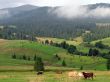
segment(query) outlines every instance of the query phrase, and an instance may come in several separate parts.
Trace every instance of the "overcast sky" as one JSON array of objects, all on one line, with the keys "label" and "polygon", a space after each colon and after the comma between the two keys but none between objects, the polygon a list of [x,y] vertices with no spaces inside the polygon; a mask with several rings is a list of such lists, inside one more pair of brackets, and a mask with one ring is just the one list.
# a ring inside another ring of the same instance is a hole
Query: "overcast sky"
[{"label": "overcast sky", "polygon": [[69,5],[72,4],[70,5],[75,4],[80,4],[78,5],[87,4],[100,3],[110,3],[110,0],[0,0],[0,8],[12,7],[26,4],[31,4],[39,6],[60,6]]}]

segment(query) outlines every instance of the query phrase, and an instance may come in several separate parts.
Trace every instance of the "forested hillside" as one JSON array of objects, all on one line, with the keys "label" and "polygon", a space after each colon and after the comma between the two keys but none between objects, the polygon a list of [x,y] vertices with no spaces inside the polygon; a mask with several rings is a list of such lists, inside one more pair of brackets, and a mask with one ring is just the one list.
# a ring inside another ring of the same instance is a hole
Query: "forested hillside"
[{"label": "forested hillside", "polygon": [[[6,18],[0,20],[0,26],[4,28],[0,29],[0,38],[10,39],[21,39],[25,38],[31,39],[37,36],[44,37],[42,36],[46,37],[63,38],[67,39],[74,38],[82,36],[84,40],[84,41],[89,42],[95,40],[104,38],[109,37],[110,37],[110,34],[109,29],[110,31],[109,24],[110,18],[103,18],[101,19],[89,17],[85,18],[78,18],[69,20],[64,18],[57,17],[56,15],[49,12],[52,9],[56,9],[60,7],[53,7],[55,8],[47,7],[38,7],[30,5],[26,5],[22,6],[13,8],[2,9],[0,12],[4,11],[4,10],[9,12],[8,14],[6,13],[8,17],[4,17]],[[86,5],[89,9],[90,12],[92,10],[99,7],[108,8],[110,7],[110,4],[106,4],[103,3],[99,4]],[[17,28],[10,28],[10,26],[13,26]],[[103,25],[103,24],[107,24],[108,25]],[[102,25],[99,25],[100,24]],[[7,37],[8,35],[8,38]]]}]

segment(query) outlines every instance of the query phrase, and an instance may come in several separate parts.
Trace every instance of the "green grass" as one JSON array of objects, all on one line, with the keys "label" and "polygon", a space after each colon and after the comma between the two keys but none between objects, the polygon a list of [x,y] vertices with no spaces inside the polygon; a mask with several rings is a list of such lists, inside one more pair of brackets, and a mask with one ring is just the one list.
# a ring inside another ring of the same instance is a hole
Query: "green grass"
[{"label": "green grass", "polygon": [[[73,54],[71,54],[67,53],[67,51],[63,49],[56,47],[55,47],[48,45],[44,45],[37,42],[33,42],[25,40],[2,40],[0,44],[0,66],[10,66],[29,65],[33,65],[34,63],[33,58],[35,54],[42,57],[44,62],[48,62],[47,63],[52,65],[55,66],[61,66],[62,64],[62,60],[65,60],[68,67],[79,68],[80,68],[82,64],[84,67],[84,69],[93,69],[102,70],[106,70],[106,65],[105,67],[106,61],[106,60],[102,58],[96,58],[98,57],[94,58],[85,56],[80,56]],[[11,58],[13,53],[15,53],[17,56],[18,57],[25,54],[26,55],[31,57],[31,61],[26,60],[14,59]],[[81,50],[82,51],[86,53],[88,52],[88,48],[83,46],[79,46],[81,45],[77,46],[79,51]],[[54,61],[53,55],[58,54],[61,58],[61,60],[59,61]],[[103,68],[100,68],[101,67]]]},{"label": "green grass", "polygon": [[109,38],[105,38],[100,40],[93,41],[92,44],[95,44],[97,42],[102,41],[103,44],[110,46],[110,36]]},{"label": "green grass", "polygon": [[[93,57],[81,56],[81,57],[77,55],[73,54],[68,54],[66,50],[59,48],[48,45],[44,45],[37,42],[32,42],[25,40],[0,40],[0,82],[90,82],[93,80],[83,80],[85,79],[76,80],[73,78],[69,78],[68,75],[68,71],[75,70],[80,71],[79,69],[81,65],[82,65],[84,69],[83,71],[89,71],[89,70],[95,73],[97,77],[92,81],[94,82],[105,82],[103,81],[109,82],[110,80],[110,72],[107,72],[106,69],[106,60],[102,58],[98,57]],[[48,62],[52,64],[54,66],[45,66],[46,71],[43,75],[39,76],[37,76],[35,71],[33,71],[33,67],[34,61],[32,61],[32,59],[35,54],[42,57],[44,61],[44,62]],[[20,55],[24,55],[24,54],[31,57],[31,61],[15,59],[12,59],[11,57],[14,52],[19,58]],[[83,47],[85,46],[78,45],[77,48],[82,51],[85,52],[89,51],[88,50],[88,47]],[[61,58],[61,61],[53,61],[53,55],[57,53]],[[59,67],[59,65],[61,65],[63,59],[65,60],[68,67]],[[56,70],[62,70],[63,72],[63,74],[61,75],[55,74]],[[93,71],[94,69],[97,70],[104,70],[102,71]],[[58,67],[55,67],[56,66]]]},{"label": "green grass", "polygon": [[13,60],[11,57],[14,52],[17,56],[21,55],[25,55],[24,54],[31,57],[31,59],[33,58],[35,54],[39,56],[43,57],[44,60],[49,60],[49,58],[53,56],[53,55],[57,53],[63,52],[66,51],[60,48],[54,47],[47,45],[43,45],[39,43],[35,42],[26,41],[16,40],[4,40],[6,41],[2,41],[0,44],[0,63],[1,61],[0,65],[6,65],[13,64],[11,65],[18,64],[27,64],[25,63],[29,64],[27,63],[31,64],[32,62],[33,61],[28,62],[30,61],[18,60]]},{"label": "green grass", "polygon": [[[7,71],[5,72],[0,72],[0,82],[109,82],[110,80],[110,76],[109,78],[110,74],[110,71],[102,71],[86,70],[82,70],[82,71],[75,69],[71,68],[59,67],[46,67],[46,70],[48,71],[44,72],[44,74],[39,76],[35,74],[37,73],[33,71],[29,71],[30,69],[31,68],[26,68],[29,70],[18,72],[17,70],[23,70],[20,68],[15,66],[16,70],[14,72]],[[94,73],[96,77],[94,77],[94,80],[88,79],[89,80],[82,79],[84,78],[78,79],[75,77],[72,78],[68,77],[68,72],[73,70],[74,72],[74,70],[77,71],[81,72],[83,71],[92,72]],[[63,74],[56,74],[56,70],[63,70]],[[12,70],[14,68],[13,66]],[[24,68],[23,66],[22,68]]]}]

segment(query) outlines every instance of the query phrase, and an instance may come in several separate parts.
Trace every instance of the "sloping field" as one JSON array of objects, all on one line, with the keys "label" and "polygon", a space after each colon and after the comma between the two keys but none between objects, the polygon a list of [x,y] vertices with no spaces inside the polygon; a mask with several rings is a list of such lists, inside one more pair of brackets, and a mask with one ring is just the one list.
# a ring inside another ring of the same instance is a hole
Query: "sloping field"
[{"label": "sloping field", "polygon": [[[25,40],[2,40],[0,44],[1,45],[0,48],[0,63],[1,61],[0,65],[3,66],[24,65],[33,65],[34,61],[33,62],[33,58],[35,54],[42,57],[45,63],[46,62],[48,64],[56,66],[61,66],[62,64],[62,60],[65,60],[68,67],[79,68],[82,66],[84,66],[85,69],[97,69],[104,70],[106,69],[105,62],[106,64],[106,60],[102,58],[98,57],[94,58],[85,56],[79,56],[72,54],[67,53],[67,51],[63,49],[56,47],[51,46],[49,45],[45,45],[35,42],[33,42]],[[11,58],[13,53],[15,53],[18,58],[19,58],[19,56],[23,55],[30,56],[31,60],[30,61],[26,60],[18,59],[13,59]],[[58,56],[62,59],[58,61],[54,60],[55,58],[52,57],[56,54],[58,54]]]},{"label": "sloping field", "polygon": [[97,42],[102,41],[103,44],[110,46],[110,38],[103,38],[105,39],[98,40],[91,42],[94,44]]}]

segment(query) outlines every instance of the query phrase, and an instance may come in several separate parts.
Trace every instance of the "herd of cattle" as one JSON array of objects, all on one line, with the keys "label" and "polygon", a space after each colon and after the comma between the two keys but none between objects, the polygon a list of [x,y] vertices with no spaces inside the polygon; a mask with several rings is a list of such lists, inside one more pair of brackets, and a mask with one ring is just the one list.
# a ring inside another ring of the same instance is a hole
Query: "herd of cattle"
[{"label": "herd of cattle", "polygon": [[[68,72],[68,77],[74,77],[79,79],[82,78],[87,79],[91,78],[93,80],[94,75],[95,76],[93,72],[81,72],[75,71],[72,71]],[[56,71],[56,74],[62,74],[64,72],[60,71]],[[37,75],[42,75],[44,73],[40,71],[41,72],[37,72]]]}]

